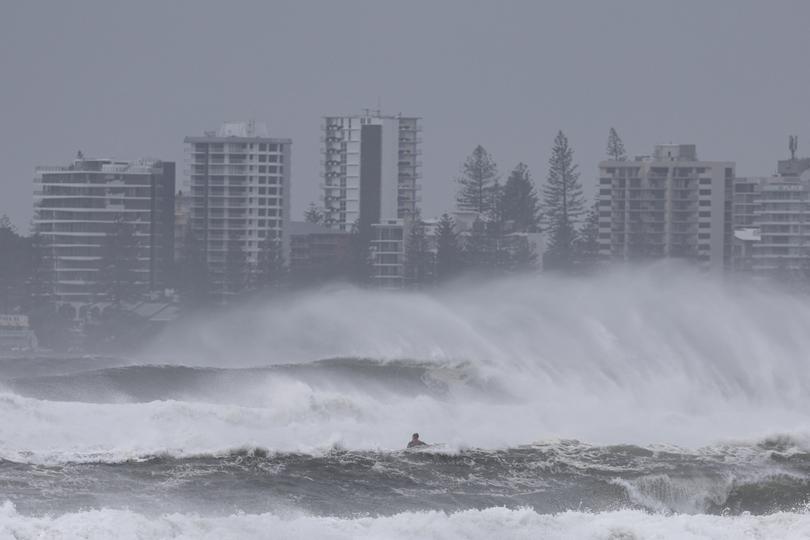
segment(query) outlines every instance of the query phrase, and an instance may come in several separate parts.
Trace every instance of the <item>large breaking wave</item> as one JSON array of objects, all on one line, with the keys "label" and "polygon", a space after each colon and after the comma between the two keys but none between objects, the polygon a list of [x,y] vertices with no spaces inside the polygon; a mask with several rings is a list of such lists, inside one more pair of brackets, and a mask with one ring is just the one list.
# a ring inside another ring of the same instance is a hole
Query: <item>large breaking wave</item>
[{"label": "large breaking wave", "polygon": [[[606,512],[626,507],[666,513],[766,513],[800,509],[810,496],[810,371],[808,367],[810,308],[805,299],[746,285],[717,281],[686,268],[664,265],[583,280],[528,278],[485,284],[466,283],[430,295],[374,292],[335,287],[188,322],[134,358],[105,358],[0,360],[0,460],[0,472],[21,485],[34,476],[50,498],[38,498],[22,487],[10,499],[26,512],[72,507],[69,500],[82,500],[86,507],[105,508],[117,477],[133,482],[166,475],[148,496],[160,501],[190,500],[207,482],[229,487],[235,495],[228,508],[261,513],[260,521],[283,519],[274,513],[284,500],[316,514],[345,516],[354,512],[393,516],[396,512],[441,509],[451,514],[414,514],[415,518],[456,524],[483,519],[533,520],[532,514],[587,508]],[[56,478],[80,478],[107,499],[62,494]],[[414,430],[438,446],[419,458],[400,451]],[[355,509],[334,502],[359,489],[372,495]],[[500,504],[533,509],[495,514],[462,512]],[[241,492],[254,481],[271,495],[259,501]],[[608,519],[585,513],[575,519],[601,528]],[[752,529],[769,526],[766,518],[734,521]],[[675,517],[653,519],[656,527],[678,527]],[[543,518],[543,526],[566,530],[557,517]],[[338,520],[334,526],[352,532],[359,522]],[[388,521],[368,521],[370,529],[397,523],[395,515]],[[194,521],[180,506],[174,519]],[[791,515],[798,527],[805,527],[805,514]],[[243,527],[249,520],[233,519],[227,526]],[[352,471],[340,484],[334,471]],[[131,497],[119,506],[138,510]],[[138,512],[125,517],[138,522]],[[85,519],[74,513],[64,519]]]}]

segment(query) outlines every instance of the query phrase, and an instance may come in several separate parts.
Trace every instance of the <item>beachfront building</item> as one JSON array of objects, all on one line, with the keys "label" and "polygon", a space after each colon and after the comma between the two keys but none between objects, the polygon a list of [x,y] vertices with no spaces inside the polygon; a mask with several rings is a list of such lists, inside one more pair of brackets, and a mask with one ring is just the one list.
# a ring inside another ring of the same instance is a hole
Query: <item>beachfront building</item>
[{"label": "beachfront building", "polygon": [[323,118],[322,131],[322,187],[326,226],[348,232],[356,224],[365,232],[370,231],[371,225],[386,220],[412,218],[418,210],[421,170],[421,125],[418,117],[386,116],[376,112],[367,111],[362,115],[330,116]]},{"label": "beachfront building", "polygon": [[733,238],[731,215],[732,194],[735,171],[735,162],[699,160],[695,145],[665,144],[656,146],[652,156],[642,156],[626,161],[610,160],[600,162],[598,202],[599,216],[599,253],[605,259],[632,261],[666,258],[682,258],[697,261],[701,266],[719,271],[730,264]]},{"label": "beachfront building", "polygon": [[266,125],[252,121],[224,123],[217,131],[207,132],[203,135],[186,137],[189,167],[190,227],[197,244],[201,245],[213,294],[221,301],[247,287],[263,250],[276,241],[284,254],[288,252],[289,242],[291,139],[270,137]]},{"label": "beachfront building", "polygon": [[76,311],[80,305],[97,302],[125,300],[119,297],[125,288],[128,299],[167,287],[170,275],[174,249],[174,210],[175,162],[144,159],[132,161],[87,158],[80,152],[69,166],[36,167],[34,182],[34,209],[33,232],[39,236],[41,259],[45,267],[40,276],[47,284],[46,294],[58,304],[69,304]]}]

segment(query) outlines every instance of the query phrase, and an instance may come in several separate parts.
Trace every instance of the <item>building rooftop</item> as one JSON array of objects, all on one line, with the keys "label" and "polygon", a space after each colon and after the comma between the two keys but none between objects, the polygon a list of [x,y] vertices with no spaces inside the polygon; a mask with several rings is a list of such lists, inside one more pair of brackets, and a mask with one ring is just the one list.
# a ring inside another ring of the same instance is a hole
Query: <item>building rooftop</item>
[{"label": "building rooftop", "polygon": [[276,143],[291,144],[291,139],[287,138],[273,138],[269,136],[269,131],[265,123],[252,120],[246,121],[237,121],[225,122],[215,131],[206,131],[203,136],[190,136],[185,138],[184,142],[188,143],[201,142],[228,142],[244,140],[249,140],[253,141],[258,140],[268,141]]},{"label": "building rooftop", "polygon": [[40,173],[45,172],[68,172],[73,171],[92,172],[115,173],[127,173],[134,174],[151,173],[154,168],[160,166],[163,162],[159,160],[146,158],[128,161],[108,159],[109,158],[87,158],[81,157],[74,160],[71,165],[65,166],[36,166],[35,171]]}]

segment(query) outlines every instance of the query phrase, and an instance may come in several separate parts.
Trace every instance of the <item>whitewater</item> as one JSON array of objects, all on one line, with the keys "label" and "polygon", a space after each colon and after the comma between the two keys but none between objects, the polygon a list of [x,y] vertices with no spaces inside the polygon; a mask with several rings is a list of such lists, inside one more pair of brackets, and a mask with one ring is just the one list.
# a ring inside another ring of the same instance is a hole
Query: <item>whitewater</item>
[{"label": "whitewater", "polygon": [[[526,277],[486,283],[460,282],[430,293],[381,292],[336,285],[288,297],[264,300],[184,322],[131,356],[0,358],[0,538],[406,538],[416,534],[430,538],[810,538],[810,432],[809,299],[756,285],[715,278],[686,267],[663,264],[587,278]],[[416,453],[402,450],[414,430],[434,446]]]}]

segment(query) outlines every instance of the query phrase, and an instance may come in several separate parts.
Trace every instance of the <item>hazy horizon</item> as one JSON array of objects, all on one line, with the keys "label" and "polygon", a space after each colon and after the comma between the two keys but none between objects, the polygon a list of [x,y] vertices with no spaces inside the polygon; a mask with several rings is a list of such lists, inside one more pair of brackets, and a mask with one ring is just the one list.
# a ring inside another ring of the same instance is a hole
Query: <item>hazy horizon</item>
[{"label": "hazy horizon", "polygon": [[356,112],[381,105],[382,111],[423,117],[423,214],[430,217],[453,207],[459,165],[478,143],[492,152],[503,177],[520,161],[527,162],[538,185],[544,181],[549,150],[558,128],[569,136],[586,190],[590,196],[610,126],[616,127],[631,155],[649,153],[658,142],[696,143],[700,159],[737,161],[737,175],[769,175],[787,154],[787,135],[799,135],[799,155],[810,155],[806,97],[810,73],[800,65],[800,51],[810,49],[809,4],[797,1],[724,3],[623,1],[619,2],[507,3],[418,1],[405,4],[387,2],[169,3],[108,4],[103,2],[6,4],[0,12],[0,119],[0,158],[4,173],[0,187],[0,209],[26,234],[32,214],[32,179],[35,166],[67,164],[80,148],[88,156],[124,158],[154,157],[178,162],[178,189],[184,184],[183,137],[216,128],[223,121],[253,118],[267,123],[273,136],[293,139],[292,194],[293,219],[299,219],[309,202],[318,199],[320,122],[323,115]]}]

